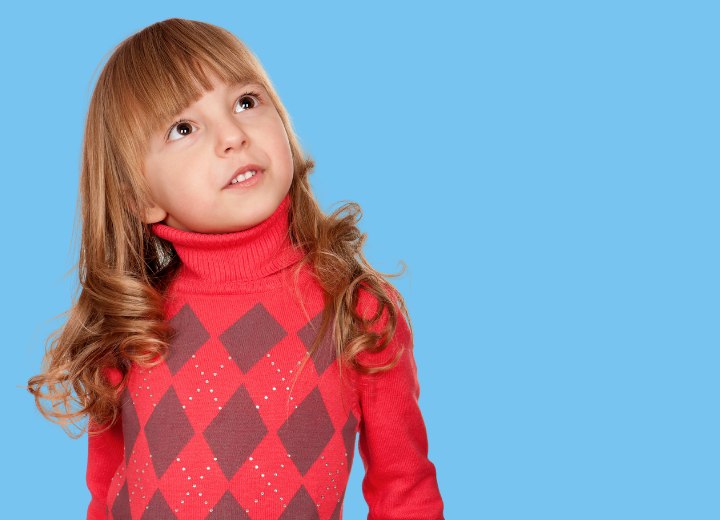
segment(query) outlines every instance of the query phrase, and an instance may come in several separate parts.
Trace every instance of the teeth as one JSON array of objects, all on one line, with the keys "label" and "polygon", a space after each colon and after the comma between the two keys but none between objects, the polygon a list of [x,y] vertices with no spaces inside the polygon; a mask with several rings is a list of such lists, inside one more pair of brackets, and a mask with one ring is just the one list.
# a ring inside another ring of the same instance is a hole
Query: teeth
[{"label": "teeth", "polygon": [[231,184],[235,184],[235,183],[244,181],[253,176],[256,174],[256,170],[251,170],[243,174],[242,174],[237,177],[231,181]]}]

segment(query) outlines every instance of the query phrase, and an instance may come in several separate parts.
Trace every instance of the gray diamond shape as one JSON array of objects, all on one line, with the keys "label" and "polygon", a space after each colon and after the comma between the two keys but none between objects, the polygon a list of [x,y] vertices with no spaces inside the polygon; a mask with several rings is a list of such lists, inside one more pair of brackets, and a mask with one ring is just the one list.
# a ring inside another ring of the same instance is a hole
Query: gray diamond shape
[{"label": "gray diamond shape", "polygon": [[340,520],[341,518],[340,514],[342,510],[343,502],[341,499],[337,504],[330,518],[330,520]]},{"label": "gray diamond shape", "polygon": [[[318,347],[313,356],[313,360],[318,374],[322,375],[327,368],[336,358],[336,353],[332,339],[332,321],[328,327]],[[308,352],[319,331],[323,316],[323,312],[321,311],[297,333],[298,337],[302,340]]]},{"label": "gray diamond shape", "polygon": [[348,465],[348,472],[352,465],[355,448],[356,434],[355,428],[358,422],[353,413],[351,411],[343,428],[342,433],[343,438],[347,455]]},{"label": "gray diamond shape", "polygon": [[141,517],[141,520],[176,520],[177,517],[167,503],[159,489],[158,489],[153,496],[146,509]]},{"label": "gray diamond shape", "polygon": [[219,336],[220,340],[231,355],[241,371],[245,373],[275,345],[287,335],[287,333],[260,302],[258,303]]},{"label": "gray diamond shape", "polygon": [[123,392],[120,399],[121,405],[121,415],[123,435],[125,451],[125,462],[128,463],[131,454],[140,430],[140,424],[136,409],[127,386]]},{"label": "gray diamond shape", "polygon": [[262,440],[268,431],[248,391],[245,386],[240,386],[205,430],[203,434],[206,441],[216,457],[223,472],[228,480],[232,479],[235,474]]},{"label": "gray diamond shape", "polygon": [[334,428],[318,388],[312,391],[278,430],[278,435],[287,450],[291,455],[291,459],[301,474],[305,475],[324,449],[334,433]]},{"label": "gray diamond shape", "polygon": [[120,491],[113,504],[112,511],[112,516],[114,520],[131,520],[131,510],[129,502],[129,495],[128,486],[126,481]]},{"label": "gray diamond shape", "polygon": [[314,502],[304,486],[302,484],[300,488],[296,493],[281,516],[280,515],[279,520],[308,520],[319,519],[317,508]]},{"label": "gray diamond shape", "polygon": [[171,373],[175,375],[191,357],[209,338],[209,334],[188,304],[185,304],[175,315],[169,322],[173,329],[173,336],[171,340],[168,354],[166,358],[166,363]]},{"label": "gray diamond shape", "polygon": [[240,505],[230,491],[226,491],[222,497],[205,518],[212,520],[249,520],[250,518],[245,511]]},{"label": "gray diamond shape", "polygon": [[145,427],[145,432],[150,451],[153,455],[152,460],[157,477],[161,478],[164,473],[175,458],[194,435],[194,431],[190,422],[183,410],[174,388],[170,386],[152,413]]}]

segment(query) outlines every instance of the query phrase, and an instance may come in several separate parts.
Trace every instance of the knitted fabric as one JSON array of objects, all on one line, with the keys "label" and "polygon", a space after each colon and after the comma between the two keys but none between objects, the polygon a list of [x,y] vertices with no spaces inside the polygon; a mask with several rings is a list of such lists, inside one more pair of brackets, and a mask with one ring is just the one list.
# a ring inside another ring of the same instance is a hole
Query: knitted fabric
[{"label": "knitted fabric", "polygon": [[[151,228],[157,236],[172,243],[183,264],[166,293],[165,314],[174,331],[167,357],[153,369],[132,365],[127,388],[121,393],[121,419],[109,431],[89,437],[87,483],[92,496],[87,519],[340,519],[356,441],[366,472],[362,488],[372,519],[441,519],[443,507],[433,465],[429,460],[426,430],[418,404],[419,388],[409,328],[399,312],[396,332],[390,345],[380,353],[360,355],[362,363],[379,365],[399,354],[401,359],[391,371],[366,376],[343,366],[342,380],[329,328],[313,357],[307,354],[319,331],[324,305],[322,291],[309,266],[302,268],[295,293],[291,272],[303,253],[289,241],[290,198],[288,194],[270,217],[253,228],[234,233],[206,234],[183,231],[158,223]],[[377,310],[375,300],[363,291],[357,309],[368,318]],[[120,372],[113,368],[106,373],[117,384]],[[386,312],[377,327],[387,322]]]}]

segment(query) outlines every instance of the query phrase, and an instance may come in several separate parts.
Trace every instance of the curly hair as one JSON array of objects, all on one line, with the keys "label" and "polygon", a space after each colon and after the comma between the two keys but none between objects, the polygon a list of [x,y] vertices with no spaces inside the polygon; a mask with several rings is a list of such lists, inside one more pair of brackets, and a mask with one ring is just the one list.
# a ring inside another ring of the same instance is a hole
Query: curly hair
[{"label": "curly hair", "polygon": [[[154,235],[141,216],[151,201],[142,162],[151,133],[210,89],[209,71],[229,84],[253,81],[264,86],[283,122],[291,147],[294,171],[290,192],[291,205],[290,230],[292,242],[306,253],[294,269],[295,282],[302,267],[309,266],[322,289],[325,309],[321,326],[309,354],[313,354],[330,326],[339,362],[365,375],[389,370],[398,363],[401,350],[387,363],[374,366],[362,364],[360,354],[382,352],[391,342],[399,319],[407,321],[411,339],[412,330],[404,299],[385,278],[403,275],[406,266],[397,274],[380,273],[371,267],[361,252],[367,236],[356,227],[363,213],[357,203],[348,202],[328,216],[321,210],[311,190],[309,178],[315,162],[303,152],[289,116],[259,61],[238,38],[225,29],[203,22],[174,18],[152,24],[117,44],[100,74],[89,102],[83,142],[79,194],[81,241],[77,268],[79,285],[63,326],[52,333],[43,360],[42,373],[29,378],[27,390],[35,396],[36,406],[45,417],[61,425],[68,435],[75,437],[67,427],[86,416],[94,423],[111,427],[119,417],[119,396],[127,383],[132,362],[148,368],[162,362],[168,350],[172,331],[164,315],[164,295],[181,263],[172,245]],[[107,376],[108,368],[123,374],[119,383],[112,385]],[[361,309],[364,294],[378,304],[368,312]],[[40,400],[49,399],[53,408],[46,410]]]}]

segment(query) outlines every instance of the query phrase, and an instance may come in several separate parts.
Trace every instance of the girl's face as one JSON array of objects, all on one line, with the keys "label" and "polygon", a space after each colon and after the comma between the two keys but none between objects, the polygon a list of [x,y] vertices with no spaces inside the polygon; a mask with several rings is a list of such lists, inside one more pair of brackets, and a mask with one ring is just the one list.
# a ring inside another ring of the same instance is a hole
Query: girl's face
[{"label": "girl's face", "polygon": [[[292,152],[282,120],[264,89],[259,84],[227,85],[212,75],[212,88],[178,115],[178,121],[152,136],[144,162],[144,172],[155,204],[146,210],[145,221],[150,224],[161,221],[170,226],[182,230],[207,233],[224,233],[244,230],[262,222],[273,213],[289,190],[293,175]],[[249,166],[255,173],[251,179],[234,184],[230,183]]]}]

